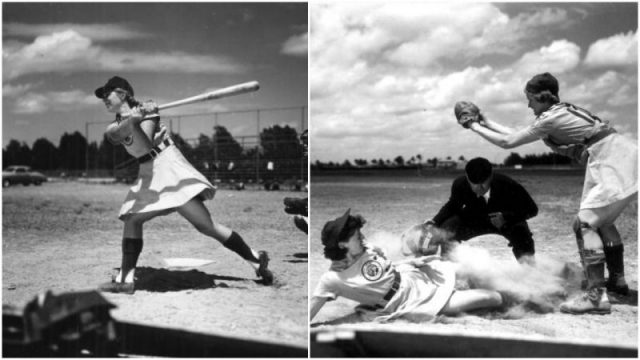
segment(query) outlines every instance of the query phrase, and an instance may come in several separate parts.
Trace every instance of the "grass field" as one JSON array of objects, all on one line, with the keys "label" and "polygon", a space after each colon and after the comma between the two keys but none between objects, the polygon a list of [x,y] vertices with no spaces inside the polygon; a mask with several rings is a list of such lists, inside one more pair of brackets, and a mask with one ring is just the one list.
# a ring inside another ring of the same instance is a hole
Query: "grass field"
[{"label": "grass field", "polygon": [[[458,331],[462,333],[479,333],[485,335],[530,336],[571,341],[609,344],[637,347],[637,275],[638,271],[637,220],[637,201],[633,201],[616,223],[625,243],[626,279],[633,290],[631,296],[623,298],[612,298],[613,308],[612,314],[605,316],[590,315],[574,316],[560,313],[555,302],[553,308],[543,312],[529,311],[523,308],[505,313],[470,314],[457,317],[439,317],[435,323],[419,324],[397,322],[389,324],[361,323],[353,314],[353,302],[341,299],[327,304],[312,322],[311,327],[319,329],[357,324],[369,328],[444,331]],[[449,197],[451,183],[456,173],[449,175],[441,174],[429,177],[405,176],[312,176],[311,197],[312,220],[310,243],[310,292],[312,293],[322,273],[328,269],[330,263],[322,255],[320,232],[325,222],[343,214],[347,208],[364,216],[368,221],[363,230],[364,236],[392,247],[404,230],[435,215]],[[511,176],[525,186],[539,206],[539,215],[529,221],[534,236],[537,260],[541,264],[577,264],[579,260],[571,224],[577,211],[582,187],[582,175],[575,172],[511,172]],[[498,271],[520,271],[504,238],[489,236],[467,242],[467,246],[488,251]]]},{"label": "grass field", "polygon": [[[252,340],[307,347],[307,237],[295,227],[290,216],[283,211],[282,199],[287,196],[300,197],[305,193],[284,191],[241,191],[219,190],[214,200],[206,203],[215,220],[239,232],[255,250],[268,250],[271,258],[271,267],[277,279],[277,286],[262,286],[248,264],[214,240],[200,234],[177,213],[154,219],[145,226],[144,247],[138,265],[137,275],[141,289],[133,295],[104,294],[118,308],[111,312],[116,320]],[[71,182],[51,182],[39,187],[17,186],[3,189],[3,303],[21,307],[39,293],[48,290],[58,293],[91,289],[110,279],[113,268],[120,267],[122,224],[117,215],[128,188],[121,184],[106,185]],[[162,259],[173,257],[212,259],[213,263],[197,269],[166,269]]]}]

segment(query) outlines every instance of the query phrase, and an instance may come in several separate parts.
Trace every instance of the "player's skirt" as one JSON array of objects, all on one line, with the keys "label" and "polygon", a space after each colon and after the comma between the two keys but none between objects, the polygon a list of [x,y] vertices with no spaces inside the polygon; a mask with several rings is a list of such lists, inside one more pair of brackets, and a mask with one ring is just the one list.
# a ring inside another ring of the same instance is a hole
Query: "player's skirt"
[{"label": "player's skirt", "polygon": [[455,281],[455,269],[453,263],[437,260],[428,263],[429,265],[418,268],[408,265],[402,265],[395,267],[401,273],[401,281],[399,289],[382,310],[377,311],[377,316],[372,319],[375,321],[384,322],[400,318],[414,322],[426,322],[433,321],[449,300],[454,291]]},{"label": "player's skirt", "polygon": [[587,150],[589,154],[580,206],[580,209],[586,209],[601,208],[626,198],[638,192],[637,175],[638,167],[638,150],[636,142],[619,134],[612,134],[593,144]]},{"label": "player's skirt", "polygon": [[164,215],[169,214],[195,197],[200,197],[204,200],[209,200],[214,197],[216,189],[203,175],[192,166],[175,145],[170,145],[161,152],[152,160],[140,164],[138,177],[136,181],[131,187],[120,210],[119,217],[122,221],[132,214],[152,212],[161,212],[157,215]]}]

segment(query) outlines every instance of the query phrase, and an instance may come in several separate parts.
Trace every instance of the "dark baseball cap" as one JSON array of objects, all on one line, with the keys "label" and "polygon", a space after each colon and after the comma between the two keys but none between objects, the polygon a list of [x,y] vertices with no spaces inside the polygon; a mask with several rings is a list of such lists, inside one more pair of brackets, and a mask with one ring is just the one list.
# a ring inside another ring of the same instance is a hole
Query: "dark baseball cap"
[{"label": "dark baseball cap", "polygon": [[327,222],[324,226],[321,234],[321,238],[323,245],[328,246],[337,246],[337,244],[350,216],[350,209],[348,209],[343,215],[333,220]]},{"label": "dark baseball cap", "polygon": [[135,95],[133,89],[127,80],[117,76],[113,76],[115,77],[110,78],[107,83],[103,86],[95,90],[95,96],[102,99],[114,90],[119,88],[128,92],[131,96]]},{"label": "dark baseball cap", "polygon": [[480,184],[487,180],[492,174],[492,166],[490,162],[486,158],[479,157],[471,159],[466,165],[465,168],[465,172],[469,181],[473,184]]},{"label": "dark baseball cap", "polygon": [[525,89],[528,92],[535,94],[539,93],[546,90],[550,91],[553,95],[558,96],[559,89],[559,85],[557,80],[554,76],[547,72],[541,74],[535,75],[532,79],[527,82]]}]

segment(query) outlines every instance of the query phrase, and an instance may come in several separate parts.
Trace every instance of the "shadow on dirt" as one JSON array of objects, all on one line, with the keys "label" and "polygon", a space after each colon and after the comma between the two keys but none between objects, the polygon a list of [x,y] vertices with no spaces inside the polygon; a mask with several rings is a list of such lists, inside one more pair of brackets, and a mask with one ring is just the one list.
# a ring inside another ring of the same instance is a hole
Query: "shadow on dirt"
[{"label": "shadow on dirt", "polygon": [[292,263],[308,263],[308,253],[296,253],[291,255],[289,255],[295,258],[297,258],[293,260],[285,260],[285,262]]},{"label": "shadow on dirt", "polygon": [[608,296],[612,304],[623,304],[637,307],[638,303],[638,291],[634,289],[629,289],[629,293],[625,296],[626,295],[620,295],[612,292],[608,292]]},{"label": "shadow on dirt", "polygon": [[188,290],[201,289],[207,289],[219,287],[227,288],[231,286],[218,281],[244,281],[248,279],[233,277],[207,274],[201,271],[195,270],[176,270],[160,269],[149,267],[138,267],[136,270],[136,290],[141,290],[155,292],[164,292]]}]

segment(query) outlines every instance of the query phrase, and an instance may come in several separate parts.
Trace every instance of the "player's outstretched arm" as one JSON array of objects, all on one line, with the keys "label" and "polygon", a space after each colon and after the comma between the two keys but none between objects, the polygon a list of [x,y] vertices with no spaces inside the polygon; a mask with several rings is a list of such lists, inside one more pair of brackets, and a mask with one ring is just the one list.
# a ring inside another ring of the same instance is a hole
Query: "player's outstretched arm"
[{"label": "player's outstretched arm", "polygon": [[498,133],[506,135],[511,134],[513,134],[516,130],[510,127],[501,124],[488,118],[485,114],[481,114],[479,123],[485,127]]},{"label": "player's outstretched arm", "polygon": [[538,137],[530,133],[525,129],[518,130],[510,134],[503,134],[490,129],[477,123],[472,123],[470,127],[471,130],[477,133],[482,137],[493,144],[504,149],[510,149],[539,140]]},{"label": "player's outstretched arm", "polygon": [[309,310],[310,318],[310,322],[325,304],[327,302],[327,298],[315,296],[313,296],[310,300],[310,312]]}]

